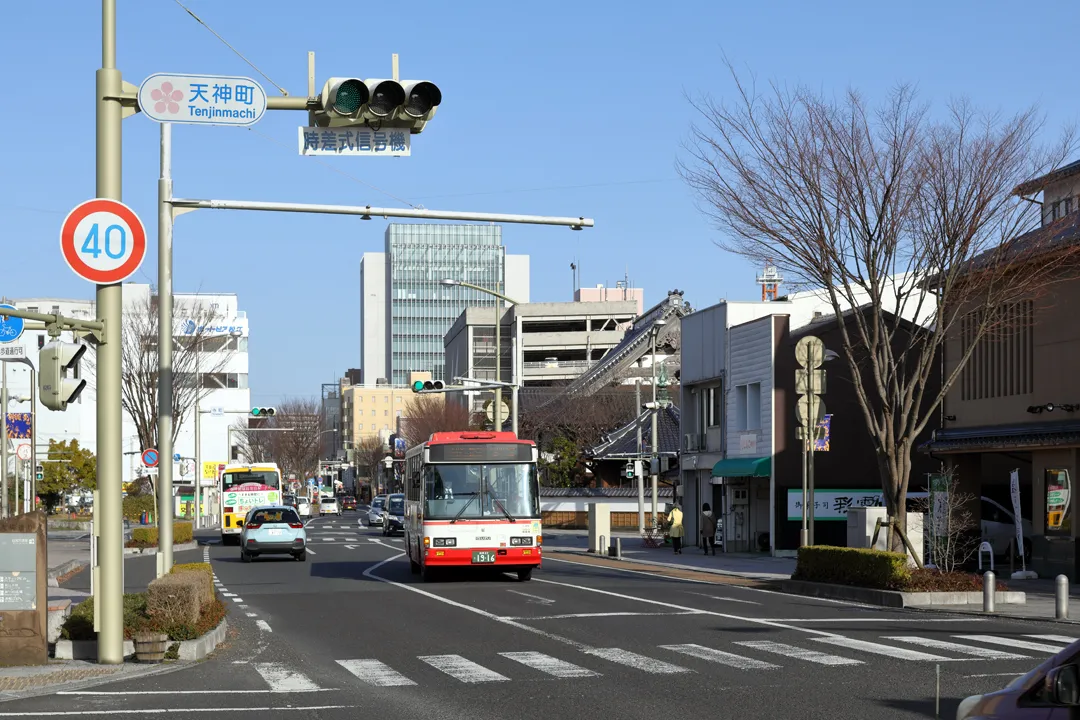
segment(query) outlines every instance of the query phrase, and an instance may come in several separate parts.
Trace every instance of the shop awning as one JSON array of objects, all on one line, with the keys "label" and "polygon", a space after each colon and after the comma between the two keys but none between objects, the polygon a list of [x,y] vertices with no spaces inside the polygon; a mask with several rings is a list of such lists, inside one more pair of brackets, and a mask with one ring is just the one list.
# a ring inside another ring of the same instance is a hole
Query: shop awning
[{"label": "shop awning", "polygon": [[740,458],[728,458],[720,461],[715,464],[712,471],[712,477],[771,477],[771,456],[755,458],[750,457]]}]

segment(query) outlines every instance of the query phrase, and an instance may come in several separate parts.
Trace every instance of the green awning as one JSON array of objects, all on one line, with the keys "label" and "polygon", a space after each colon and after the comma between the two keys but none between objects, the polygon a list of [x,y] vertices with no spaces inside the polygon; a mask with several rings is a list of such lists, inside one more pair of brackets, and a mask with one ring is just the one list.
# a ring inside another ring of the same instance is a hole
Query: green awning
[{"label": "green awning", "polygon": [[771,456],[757,458],[728,458],[720,461],[715,464],[712,471],[712,477],[771,477]]}]

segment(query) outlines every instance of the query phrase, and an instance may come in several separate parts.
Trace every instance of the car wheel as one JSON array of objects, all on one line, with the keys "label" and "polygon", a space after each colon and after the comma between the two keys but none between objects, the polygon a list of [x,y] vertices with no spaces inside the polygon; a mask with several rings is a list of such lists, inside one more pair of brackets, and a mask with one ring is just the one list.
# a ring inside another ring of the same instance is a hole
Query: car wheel
[{"label": "car wheel", "polygon": [[424,564],[421,566],[421,570],[422,580],[426,583],[433,582],[435,578],[435,571],[430,565]]},{"label": "car wheel", "polygon": [[527,568],[519,569],[517,573],[518,581],[523,582],[530,581],[533,568],[529,567]]},{"label": "car wheel", "polygon": [[307,556],[306,551],[303,551],[295,556],[296,560],[300,562],[306,562]]},{"label": "car wheel", "polygon": [[409,560],[410,564],[410,569],[411,573],[415,575],[420,574],[421,570],[420,563],[416,562],[410,556]]},{"label": "car wheel", "polygon": [[245,563],[251,563],[251,556],[241,547],[240,553],[241,561]]}]

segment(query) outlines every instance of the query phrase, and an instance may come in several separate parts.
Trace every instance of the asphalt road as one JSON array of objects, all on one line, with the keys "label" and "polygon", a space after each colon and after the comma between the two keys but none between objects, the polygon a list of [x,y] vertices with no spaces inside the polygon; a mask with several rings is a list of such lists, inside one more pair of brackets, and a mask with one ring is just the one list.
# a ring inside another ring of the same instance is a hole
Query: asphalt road
[{"label": "asphalt road", "polygon": [[[168,673],[65,695],[52,695],[0,704],[0,717],[101,716],[120,713],[136,717],[205,718],[210,711],[341,720],[359,717],[463,720],[608,717],[649,719],[659,713],[690,717],[866,719],[933,717],[936,671],[941,673],[941,717],[952,718],[962,697],[998,689],[1071,641],[1071,626],[886,610],[786,595],[734,585],[659,578],[641,569],[611,570],[548,558],[529,583],[504,575],[464,573],[426,584],[410,573],[399,538],[383,538],[379,531],[357,527],[357,513],[309,523],[309,560],[267,559],[241,565],[238,548],[212,545],[176,558],[185,562],[204,554],[212,560],[221,591],[231,606],[229,641],[212,659]],[[129,560],[129,578],[153,572],[153,561]]]}]

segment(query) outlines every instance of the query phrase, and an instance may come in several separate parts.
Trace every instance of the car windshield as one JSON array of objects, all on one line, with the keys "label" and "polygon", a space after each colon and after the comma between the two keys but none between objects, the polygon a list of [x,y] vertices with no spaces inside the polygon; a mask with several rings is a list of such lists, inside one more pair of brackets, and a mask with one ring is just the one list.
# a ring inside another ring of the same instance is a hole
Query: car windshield
[{"label": "car windshield", "polygon": [[380,497],[373,500],[372,507],[375,509],[383,509],[385,502],[385,498]]},{"label": "car windshield", "polygon": [[404,514],[404,498],[390,498],[388,512],[394,515],[400,515]]},{"label": "car windshield", "polygon": [[323,504],[327,504],[327,505],[336,503],[336,500],[329,498],[324,498],[322,501]]},{"label": "car windshield", "polygon": [[425,516],[433,519],[476,518],[490,518],[519,519],[540,517],[538,479],[535,465],[528,463],[501,463],[497,464],[434,464],[426,467],[425,486]]},{"label": "car windshield", "polygon": [[253,515],[250,521],[261,524],[276,524],[300,522],[294,510],[285,508],[279,509],[274,509],[258,510]]},{"label": "car windshield", "polygon": [[224,473],[222,477],[223,489],[227,491],[241,485],[258,485],[276,489],[280,488],[280,480],[278,474],[272,470],[260,471],[250,471],[238,470]]}]

